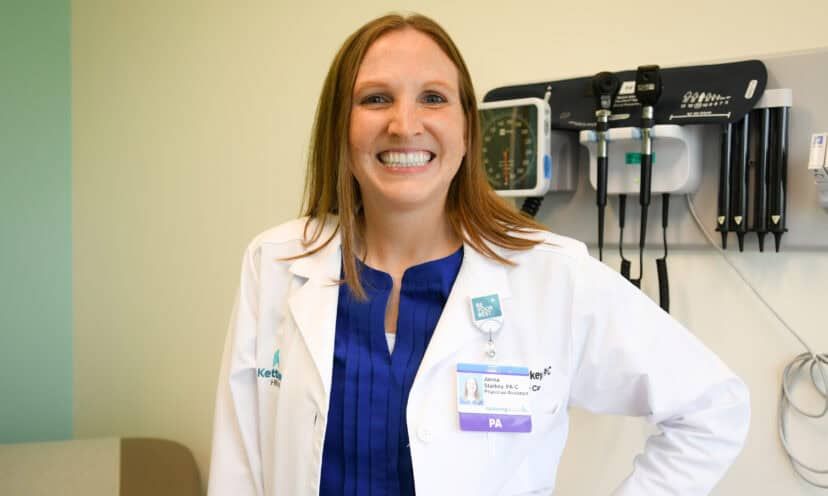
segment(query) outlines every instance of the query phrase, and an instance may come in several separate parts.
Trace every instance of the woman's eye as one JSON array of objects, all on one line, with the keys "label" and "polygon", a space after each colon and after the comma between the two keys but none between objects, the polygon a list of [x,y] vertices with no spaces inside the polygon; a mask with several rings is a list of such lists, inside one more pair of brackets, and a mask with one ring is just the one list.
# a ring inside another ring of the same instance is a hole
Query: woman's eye
[{"label": "woman's eye", "polygon": [[447,101],[442,95],[435,93],[430,93],[423,96],[423,102],[427,104],[437,104],[444,103]]},{"label": "woman's eye", "polygon": [[372,105],[388,103],[390,100],[389,98],[383,95],[370,95],[363,98],[360,102],[362,104]]}]

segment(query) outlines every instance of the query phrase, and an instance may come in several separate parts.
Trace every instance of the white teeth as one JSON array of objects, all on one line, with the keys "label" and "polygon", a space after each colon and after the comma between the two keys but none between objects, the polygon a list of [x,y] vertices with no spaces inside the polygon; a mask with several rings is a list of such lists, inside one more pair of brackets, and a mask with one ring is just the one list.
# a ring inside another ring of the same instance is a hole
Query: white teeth
[{"label": "white teeth", "polygon": [[381,162],[385,165],[392,167],[419,167],[424,165],[431,160],[431,153],[423,151],[411,152],[392,152],[388,151],[380,154],[379,157]]}]

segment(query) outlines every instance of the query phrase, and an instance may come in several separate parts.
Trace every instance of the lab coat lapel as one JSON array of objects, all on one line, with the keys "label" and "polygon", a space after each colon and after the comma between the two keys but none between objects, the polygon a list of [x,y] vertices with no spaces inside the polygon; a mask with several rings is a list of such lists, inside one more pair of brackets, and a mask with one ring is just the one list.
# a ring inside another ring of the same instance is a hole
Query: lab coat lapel
[{"label": "lab coat lapel", "polygon": [[[508,278],[508,266],[489,259],[472,248],[469,244],[465,244],[463,262],[417,373],[417,378],[427,380],[430,370],[452,355],[471,341],[479,341],[480,359],[484,359],[484,346],[487,338],[473,325],[469,300],[473,297],[494,294],[498,294],[502,300],[510,298],[511,294]],[[509,316],[504,314],[504,319]]]},{"label": "lab coat lapel", "polygon": [[[294,275],[307,279],[303,286],[290,298],[288,304],[294,320],[305,342],[321,381],[323,397],[317,398],[319,405],[326,405],[330,393],[332,373],[336,320],[339,286],[336,282],[340,278],[341,265],[340,238],[338,232],[329,244],[315,254],[295,260],[289,269]],[[336,225],[327,225],[319,239],[325,241]]]}]

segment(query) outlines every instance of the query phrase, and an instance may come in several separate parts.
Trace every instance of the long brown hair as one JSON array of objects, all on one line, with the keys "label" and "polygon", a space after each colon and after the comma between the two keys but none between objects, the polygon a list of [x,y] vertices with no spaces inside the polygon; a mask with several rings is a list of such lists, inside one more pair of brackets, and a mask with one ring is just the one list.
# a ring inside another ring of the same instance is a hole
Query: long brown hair
[{"label": "long brown hair", "polygon": [[[310,145],[303,214],[309,217],[305,225],[304,242],[306,248],[319,240],[328,216],[338,215],[344,271],[344,281],[358,297],[364,298],[365,294],[359,278],[353,249],[360,234],[361,201],[359,187],[350,170],[349,129],[353,90],[360,65],[368,48],[381,36],[391,31],[412,28],[431,37],[455,65],[458,71],[460,97],[468,129],[467,152],[450,186],[445,208],[450,225],[457,235],[486,257],[508,265],[514,264],[496,253],[486,242],[508,249],[527,250],[539,242],[519,235],[548,228],[519,213],[496,195],[486,180],[482,165],[480,123],[474,90],[468,69],[457,47],[443,28],[430,18],[417,14],[406,16],[390,14],[371,21],[360,28],[347,39],[336,55],[327,74],[319,100]],[[331,237],[299,257],[313,254],[329,243],[336,234],[335,230]],[[315,220],[315,229],[309,229]]]}]

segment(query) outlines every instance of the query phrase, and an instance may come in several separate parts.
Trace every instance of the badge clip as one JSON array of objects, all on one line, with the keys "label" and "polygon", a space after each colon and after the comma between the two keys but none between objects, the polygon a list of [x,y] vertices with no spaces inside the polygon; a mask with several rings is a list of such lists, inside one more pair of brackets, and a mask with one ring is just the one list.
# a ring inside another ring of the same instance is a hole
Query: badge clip
[{"label": "badge clip", "polygon": [[494,339],[494,335],[501,330],[503,323],[503,317],[502,310],[498,294],[493,294],[471,298],[470,303],[473,323],[480,331],[488,334],[488,340],[486,346],[486,354],[489,358],[494,359],[496,355],[496,347]]}]

